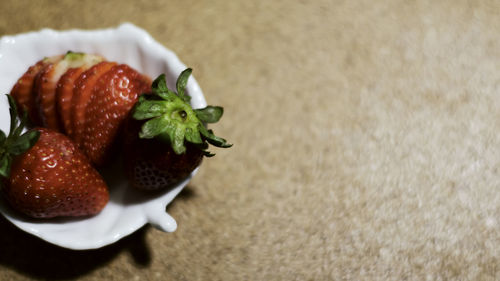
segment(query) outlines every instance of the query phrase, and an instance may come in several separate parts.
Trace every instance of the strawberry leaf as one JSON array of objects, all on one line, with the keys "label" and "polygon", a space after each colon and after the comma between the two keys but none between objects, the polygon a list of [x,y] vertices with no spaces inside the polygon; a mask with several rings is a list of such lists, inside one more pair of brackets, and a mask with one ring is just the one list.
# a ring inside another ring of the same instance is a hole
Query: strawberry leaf
[{"label": "strawberry leaf", "polygon": [[191,128],[187,128],[186,131],[185,136],[186,140],[190,142],[195,144],[199,144],[203,143],[203,141],[198,130],[194,130]]},{"label": "strawberry leaf", "polygon": [[3,156],[0,160],[0,176],[4,177],[2,178],[7,178],[10,176],[11,158],[9,155],[3,155]]},{"label": "strawberry leaf", "polygon": [[203,142],[202,144],[196,144],[196,145],[202,152],[205,157],[212,157],[216,155],[215,153],[212,153],[208,151],[207,150],[209,146],[208,146],[207,142]]},{"label": "strawberry leaf", "polygon": [[9,107],[10,119],[10,127],[9,136],[12,135],[15,129],[17,122],[17,108],[16,104],[14,100],[11,95],[6,95],[8,99]]},{"label": "strawberry leaf", "polygon": [[36,130],[32,130],[25,133],[19,137],[14,140],[12,144],[8,147],[8,151],[13,155],[19,155],[23,153],[32,147],[38,140],[40,136],[40,132]]},{"label": "strawberry leaf", "polygon": [[217,154],[213,153],[209,152],[210,151],[203,150],[203,154],[205,157],[209,157],[209,158],[214,156]]},{"label": "strawberry leaf", "polygon": [[4,132],[0,130],[0,146],[2,146],[6,139],[6,136]]},{"label": "strawberry leaf", "polygon": [[188,80],[192,72],[192,68],[188,68],[182,72],[178,78],[176,84],[177,93],[181,99],[182,98],[185,102],[189,102],[191,98],[185,94],[185,89],[187,85]]},{"label": "strawberry leaf", "polygon": [[137,120],[143,120],[152,118],[160,116],[165,113],[166,113],[167,109],[165,105],[166,101],[156,100],[143,100],[143,101],[139,103],[135,106],[133,114],[133,118]]},{"label": "strawberry leaf", "polygon": [[186,147],[184,145],[185,129],[179,126],[178,126],[175,131],[175,134],[173,139],[172,146],[173,149],[176,154],[181,154],[185,152],[186,151]]},{"label": "strawberry leaf", "polygon": [[21,134],[26,124],[28,118],[27,115],[27,111],[24,111],[22,116],[21,121],[18,127],[16,128],[15,129],[13,133],[12,132],[12,137],[14,138],[18,138]]},{"label": "strawberry leaf", "polygon": [[11,164],[13,157],[22,154],[33,146],[38,140],[40,132],[35,130],[29,131],[21,135],[22,132],[27,121],[27,112],[24,110],[23,116],[20,122],[17,113],[17,106],[11,95],[7,95],[8,102],[10,106],[9,110],[11,118],[10,131],[7,137],[4,131],[0,131],[0,177],[8,178],[10,174]]},{"label": "strawberry leaf", "polygon": [[156,78],[153,82],[152,84],[152,88],[153,92],[167,92],[168,90],[166,82],[165,74],[162,74]]},{"label": "strawberry leaf", "polygon": [[175,94],[176,93],[169,90],[165,91],[167,92],[156,92],[155,94],[161,98],[166,101],[173,101],[178,96]]},{"label": "strawberry leaf", "polygon": [[210,123],[215,123],[219,121],[223,114],[223,108],[219,106],[206,106],[205,108],[199,109],[195,109],[196,116],[203,122]]},{"label": "strawberry leaf", "polygon": [[226,148],[233,146],[231,145],[233,144],[228,144],[226,140],[222,138],[215,136],[212,130],[208,130],[202,125],[200,125],[199,127],[200,132],[206,139],[209,143],[217,147]]},{"label": "strawberry leaf", "polygon": [[167,88],[166,79],[164,73],[155,79],[152,85],[153,91],[153,95],[142,95],[135,106],[132,116],[134,119],[144,121],[139,133],[139,137],[148,139],[155,138],[170,144],[173,151],[178,155],[186,152],[185,140],[193,144],[202,151],[205,156],[210,157],[216,155],[207,151],[209,144],[219,147],[226,148],[232,146],[224,139],[216,136],[213,131],[206,128],[204,123],[214,123],[219,121],[223,114],[223,108],[218,106],[208,106],[202,109],[196,109],[195,111],[189,103],[190,98],[185,92],[188,80],[193,71],[189,68],[182,72],[176,82],[176,87],[177,93],[172,91]]},{"label": "strawberry leaf", "polygon": [[160,117],[156,117],[144,123],[139,134],[140,139],[141,138],[145,138],[149,139],[161,134],[167,132],[168,128],[171,127],[170,122],[167,120],[162,116]]}]

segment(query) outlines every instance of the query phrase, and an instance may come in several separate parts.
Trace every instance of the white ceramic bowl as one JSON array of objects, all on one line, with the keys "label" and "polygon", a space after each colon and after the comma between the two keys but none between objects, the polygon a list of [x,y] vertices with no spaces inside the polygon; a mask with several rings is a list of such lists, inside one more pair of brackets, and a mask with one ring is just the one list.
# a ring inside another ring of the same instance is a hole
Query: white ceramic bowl
[{"label": "white ceramic bowl", "polygon": [[[48,29],[12,36],[3,36],[0,40],[0,94],[7,94],[20,76],[33,64],[44,57],[62,54],[68,51],[83,52],[100,54],[108,60],[127,64],[153,79],[165,72],[169,88],[175,89],[176,78],[186,67],[173,52],[167,49],[157,42],[145,31],[129,23],[125,23],[116,28],[96,30],[79,30],[57,31]],[[113,243],[126,236],[148,223],[163,231],[172,232],[177,228],[175,220],[166,213],[166,205],[172,201],[196,172],[196,169],[190,177],[172,189],[162,193],[146,194],[129,187],[121,172],[118,164],[104,172],[104,176],[110,188],[110,201],[100,214],[93,217],[81,219],[61,219],[41,220],[29,219],[12,210],[4,199],[0,197],[0,211],[4,217],[21,229],[51,243],[63,247],[77,250],[98,248]],[[203,94],[195,79],[191,76],[187,85],[187,92],[192,98],[191,102],[194,109],[207,106]],[[10,121],[6,96],[0,96],[0,129],[8,133]]]}]

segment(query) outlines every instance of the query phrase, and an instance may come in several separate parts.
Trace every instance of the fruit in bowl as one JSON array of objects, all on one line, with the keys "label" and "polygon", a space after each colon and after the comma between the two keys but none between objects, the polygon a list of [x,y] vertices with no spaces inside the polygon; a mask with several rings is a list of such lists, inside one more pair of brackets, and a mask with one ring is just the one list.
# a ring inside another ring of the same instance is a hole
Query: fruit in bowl
[{"label": "fruit in bowl", "polygon": [[[175,53],[154,39],[147,31],[129,23],[124,23],[116,27],[92,30],[82,30],[78,29],[62,30],[45,29],[16,35],[7,35],[0,37],[0,93],[6,94],[11,92],[16,83],[29,68],[46,56],[56,57],[70,50],[80,51],[88,56],[82,66],[72,62],[58,63],[57,69],[67,63],[72,64],[60,78],[56,86],[56,106],[63,124],[59,124],[59,130],[66,135],[72,135],[71,102],[67,95],[72,96],[74,83],[80,74],[105,59],[126,64],[146,77],[156,77],[161,73],[165,74],[169,89],[176,89],[175,83],[181,72],[187,68]],[[52,244],[71,249],[78,250],[99,248],[113,243],[137,230],[145,224],[149,224],[161,231],[170,232],[177,230],[177,222],[166,212],[166,207],[186,186],[199,169],[198,167],[185,179],[171,187],[153,192],[144,191],[131,186],[123,171],[121,160],[124,153],[114,153],[110,151],[111,162],[107,162],[97,168],[109,188],[109,201],[98,214],[84,217],[58,217],[47,219],[39,219],[31,218],[13,209],[4,197],[0,195],[0,214],[20,229]],[[203,92],[195,78],[191,76],[188,81],[185,92],[191,97],[190,105],[196,110],[207,106]],[[0,129],[8,133],[10,124],[8,99],[0,97]],[[120,151],[123,144],[123,134],[116,137],[118,141],[111,146],[115,151]],[[66,95],[58,105],[57,98],[62,92]],[[56,74],[44,76],[51,77],[50,81],[55,81]],[[34,68],[28,77],[38,73]],[[46,99],[46,105],[51,104],[50,99]],[[34,85],[25,84],[29,89]]]},{"label": "fruit in bowl", "polygon": [[[210,157],[215,155],[207,151],[209,144],[224,148],[230,147],[226,140],[215,135],[212,130],[206,129],[206,123],[218,122],[223,113],[222,107],[210,106],[194,110],[189,103],[190,97],[185,90],[191,72],[189,68],[182,72],[176,82],[176,91],[170,90],[163,74],[153,81],[127,65],[107,61],[101,56],[69,51],[65,54],[44,58],[30,67],[14,86],[9,97],[11,124],[9,135],[1,138],[0,173],[4,178],[3,193],[13,208],[35,218],[49,218],[59,216],[82,216],[95,215],[103,209],[109,198],[106,184],[95,168],[106,166],[118,150],[122,148],[126,174],[132,186],[144,190],[156,190],[169,188],[186,178],[200,163],[204,156]],[[28,117],[31,124],[38,127],[21,134]],[[18,107],[22,121],[18,121]]]},{"label": "fruit in bowl", "polygon": [[124,137],[125,165],[126,173],[132,185],[137,188],[148,190],[154,190],[164,188],[173,185],[189,175],[200,163],[203,156],[210,157],[214,155],[206,150],[209,143],[217,147],[226,148],[231,146],[225,139],[215,136],[211,130],[206,129],[204,123],[214,123],[220,120],[224,108],[216,106],[210,106],[200,109],[193,109],[189,104],[190,97],[185,94],[185,88],[192,69],[187,69],[180,74],[176,84],[177,92],[171,91],[167,87],[164,75],[160,75],[152,84],[152,94],[141,96],[135,106],[132,115],[126,124]]},{"label": "fruit in bowl", "polygon": [[31,217],[38,218],[49,218],[61,216],[83,216],[94,215],[100,212],[108,202],[109,196],[107,185],[85,156],[68,137],[51,129],[38,127],[21,134],[27,117],[25,113],[20,123],[17,117],[17,108],[12,97],[8,95],[11,111],[11,130],[7,137],[4,132],[0,130],[0,174],[2,178],[2,192],[13,208]]}]

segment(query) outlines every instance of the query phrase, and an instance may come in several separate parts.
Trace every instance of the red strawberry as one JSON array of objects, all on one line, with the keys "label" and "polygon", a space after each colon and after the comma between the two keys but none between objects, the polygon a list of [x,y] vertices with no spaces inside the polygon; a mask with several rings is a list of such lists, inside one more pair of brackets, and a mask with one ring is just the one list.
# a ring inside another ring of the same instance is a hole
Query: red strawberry
[{"label": "red strawberry", "polygon": [[55,88],[59,77],[55,77],[57,72],[57,66],[62,58],[60,55],[54,62],[46,64],[38,74],[35,80],[34,91],[35,102],[38,110],[38,115],[41,121],[42,126],[50,128],[54,130],[59,130],[59,126],[55,109]]},{"label": "red strawberry", "polygon": [[103,60],[103,58],[99,56],[79,53],[68,52],[61,64],[65,64],[60,69],[62,74],[58,80],[55,92],[55,101],[59,122],[62,130],[64,130],[68,135],[72,135],[71,118],[71,108],[73,95],[75,86],[75,82],[84,71]]},{"label": "red strawberry", "polygon": [[76,53],[69,51],[63,56],[59,56],[50,64],[43,68],[38,77],[35,87],[35,93],[36,101],[43,126],[49,128],[60,131],[62,126],[56,106],[56,88],[61,77],[68,69],[83,66],[87,68],[94,64],[101,61],[101,57],[93,55],[89,55],[81,53]]},{"label": "red strawberry", "polygon": [[35,97],[34,99],[33,90],[34,82],[37,75],[43,68],[46,63],[46,59],[45,59],[38,62],[34,65],[30,67],[16,83],[11,91],[11,95],[15,100],[19,108],[23,111],[27,111],[31,122],[35,125],[39,125],[42,123],[39,119],[38,111],[36,108]]},{"label": "red strawberry", "polygon": [[72,124],[71,120],[72,106],[72,100],[74,89],[75,82],[78,78],[85,70],[82,66],[78,68],[72,68],[66,71],[66,72],[60,79],[57,86],[56,91],[56,99],[57,109],[59,113],[59,117],[62,124],[64,130],[67,135],[73,135]]},{"label": "red strawberry", "polygon": [[93,164],[102,165],[108,157],[111,148],[118,133],[122,127],[123,122],[136,102],[140,94],[150,91],[151,80],[123,63],[115,66],[101,77],[95,86],[89,103],[86,109],[85,118],[85,124],[82,136],[82,148]]},{"label": "red strawberry", "polygon": [[223,113],[222,107],[208,106],[202,109],[193,109],[189,103],[190,97],[184,93],[187,82],[192,70],[187,68],[179,77],[177,81],[177,93],[168,89],[165,80],[165,75],[161,75],[153,82],[152,95],[142,95],[132,111],[132,119],[127,122],[124,139],[124,157],[125,171],[131,184],[136,188],[150,190],[168,188],[186,178],[200,163],[203,156],[211,156],[215,155],[206,151],[209,143],[218,147],[231,147],[225,140],[214,135],[211,130],[206,129],[204,123],[213,123],[218,121]]},{"label": "red strawberry", "polygon": [[86,108],[90,101],[94,91],[94,87],[101,76],[111,69],[116,63],[104,61],[95,65],[81,74],[79,78],[75,82],[75,86],[72,101],[72,114],[71,118],[72,126],[72,133],[70,135],[77,145],[81,148],[84,130]]},{"label": "red strawberry", "polygon": [[195,145],[188,142],[186,144],[186,153],[177,154],[164,140],[156,139],[145,139],[137,137],[141,130],[142,122],[131,119],[126,122],[124,142],[125,168],[125,172],[131,185],[139,189],[148,190],[156,190],[168,187],[186,178],[202,161],[204,152]]},{"label": "red strawberry", "polygon": [[0,175],[4,176],[3,194],[13,208],[29,216],[37,218],[48,218],[60,216],[83,216],[94,215],[100,212],[109,200],[109,194],[105,183],[99,174],[91,165],[83,153],[79,151],[69,138],[64,135],[46,128],[35,128],[21,135],[24,121],[17,127],[16,111],[13,99],[9,95],[9,102],[11,106],[11,118],[15,119],[8,138],[2,131],[0,141],[2,149],[0,156]]}]

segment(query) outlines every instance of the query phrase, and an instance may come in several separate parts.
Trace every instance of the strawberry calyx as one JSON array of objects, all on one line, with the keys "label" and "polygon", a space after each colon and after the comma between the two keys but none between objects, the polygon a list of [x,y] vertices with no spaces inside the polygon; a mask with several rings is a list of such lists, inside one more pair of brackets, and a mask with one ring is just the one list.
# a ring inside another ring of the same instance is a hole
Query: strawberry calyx
[{"label": "strawberry calyx", "polygon": [[8,136],[0,129],[0,176],[7,179],[10,175],[11,164],[14,156],[17,156],[25,152],[35,145],[40,136],[40,132],[36,130],[30,130],[22,133],[28,119],[26,110],[24,110],[23,115],[21,119],[18,118],[18,113],[16,104],[12,96],[6,94],[10,106],[9,111],[11,120],[10,125],[10,130]]},{"label": "strawberry calyx", "polygon": [[185,141],[190,142],[203,151],[204,155],[208,157],[216,155],[207,151],[208,144],[223,148],[227,148],[233,146],[224,139],[215,135],[212,130],[206,128],[205,123],[217,123],[223,114],[223,108],[219,106],[207,106],[201,109],[193,109],[190,104],[190,97],[185,92],[188,79],[192,72],[190,67],[181,73],[176,82],[176,92],[171,90],[167,87],[165,75],[163,74],[156,78],[152,84],[152,94],[144,95],[140,96],[138,101],[134,107],[132,117],[137,120],[147,120],[143,123],[139,134],[139,138],[148,139],[157,138],[171,144],[173,151],[177,154],[183,154],[186,150]]}]

